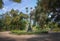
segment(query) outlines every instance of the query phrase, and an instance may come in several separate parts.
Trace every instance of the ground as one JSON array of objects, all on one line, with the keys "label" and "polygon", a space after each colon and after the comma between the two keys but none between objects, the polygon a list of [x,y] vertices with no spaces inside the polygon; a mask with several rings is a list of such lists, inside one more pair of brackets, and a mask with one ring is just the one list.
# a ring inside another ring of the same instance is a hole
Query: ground
[{"label": "ground", "polygon": [[5,31],[7,32],[0,32],[0,41],[60,41],[60,33],[52,33],[46,34],[34,35],[16,35],[10,34],[9,35],[10,31]]}]

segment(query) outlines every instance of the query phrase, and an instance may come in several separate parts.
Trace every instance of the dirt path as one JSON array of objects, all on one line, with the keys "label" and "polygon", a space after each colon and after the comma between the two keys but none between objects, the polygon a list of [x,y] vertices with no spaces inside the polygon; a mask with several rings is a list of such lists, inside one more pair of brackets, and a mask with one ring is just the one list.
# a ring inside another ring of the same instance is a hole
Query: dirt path
[{"label": "dirt path", "polygon": [[0,41],[60,41],[60,33],[47,34],[43,35],[16,35],[10,34],[9,35],[10,31],[5,31],[7,32],[0,32]]}]

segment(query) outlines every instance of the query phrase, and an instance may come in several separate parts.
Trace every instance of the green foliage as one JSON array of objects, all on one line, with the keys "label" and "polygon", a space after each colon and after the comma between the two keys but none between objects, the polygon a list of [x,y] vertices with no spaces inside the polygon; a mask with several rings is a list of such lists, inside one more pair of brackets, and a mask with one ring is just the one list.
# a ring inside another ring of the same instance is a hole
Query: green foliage
[{"label": "green foliage", "polygon": [[60,28],[59,28],[57,23],[51,22],[50,21],[49,26],[51,31],[56,32],[60,32]]},{"label": "green foliage", "polygon": [[56,32],[60,32],[60,28],[55,28],[51,31]]},{"label": "green foliage", "polygon": [[48,24],[50,28],[58,28],[58,23],[50,22],[48,23],[50,24]]},{"label": "green foliage", "polygon": [[[43,0],[39,1],[41,0],[38,0],[36,9],[35,14],[35,21],[41,26],[39,27],[43,29],[45,24],[46,24],[46,21],[48,17],[48,12],[41,6],[44,4],[41,3]],[[44,2],[45,2],[46,1],[44,1]]]},{"label": "green foliage", "polygon": [[3,25],[2,20],[0,20],[0,27],[4,26]]},{"label": "green foliage", "polygon": [[39,26],[32,26],[32,28],[33,32],[37,31],[39,28]]},{"label": "green foliage", "polygon": [[23,30],[24,31],[18,30],[13,30],[12,29],[11,34],[22,35],[26,35],[37,34],[42,34],[39,32],[27,32]]},{"label": "green foliage", "polygon": [[[34,20],[40,25],[42,29],[44,29],[44,25],[48,23],[48,22],[45,21],[48,19],[48,14],[50,14],[52,10],[53,14],[59,15],[57,14],[60,13],[59,10],[56,14],[57,9],[56,11],[56,8],[60,8],[60,1],[58,0],[38,0],[37,3],[37,5],[35,9],[36,10],[34,15],[35,17],[35,19]],[[54,25],[55,28],[57,26],[55,24],[50,25],[53,26]],[[56,21],[58,19],[57,17]]]},{"label": "green foliage", "polygon": [[0,32],[2,30],[3,26],[2,20],[0,18]]},{"label": "green foliage", "polygon": [[4,8],[3,7],[3,3],[4,5],[3,0],[0,0],[0,9]]},{"label": "green foliage", "polygon": [[22,1],[20,0],[12,0],[15,2],[20,3]]},{"label": "green foliage", "polygon": [[45,30],[33,32],[27,32],[24,30],[13,30],[12,29],[11,34],[22,35],[27,35],[38,34],[47,34],[49,32]]},{"label": "green foliage", "polygon": [[11,17],[7,14],[5,17],[5,25],[10,25],[11,21]]},{"label": "green foliage", "polygon": [[[4,30],[13,30],[12,33],[21,34],[36,34],[40,33],[38,34],[43,33],[48,33],[49,30],[55,31],[59,32],[57,31],[60,31],[59,29],[60,29],[59,27],[58,29],[58,24],[53,22],[49,22],[47,23],[46,21],[48,17],[48,11],[50,13],[51,10],[54,14],[56,10],[56,8],[59,8],[60,7],[59,3],[60,5],[60,1],[58,0],[38,0],[37,6],[34,11],[32,11],[30,15],[31,15],[30,18],[30,25],[31,23],[31,19],[33,19],[35,23],[33,24],[37,23],[38,25],[33,27],[32,30],[33,28],[33,32],[29,32],[27,33],[26,31],[22,31],[20,30],[25,30],[27,25],[27,21],[28,23],[27,19],[30,17],[28,15],[21,12],[21,13],[17,10],[12,9],[12,10],[4,14],[6,15],[3,15],[3,20],[0,20],[0,29],[2,29],[2,26]],[[0,0],[0,8],[2,8],[4,3],[2,2],[4,1]],[[19,3],[22,1],[20,0],[12,0],[12,1]],[[26,13],[28,13],[28,7],[26,7]],[[30,9],[32,9],[31,7]],[[2,21],[3,21],[3,22],[2,23]],[[3,27],[3,25],[4,25],[4,26]],[[18,32],[18,30],[19,30],[19,31]]]},{"label": "green foliage", "polygon": [[[1,24],[4,24],[3,28],[6,30],[16,30],[14,29],[19,30],[25,30],[26,26],[28,21],[27,22],[28,15],[23,13],[18,12],[18,10],[16,10],[12,9],[11,11],[7,12],[3,15],[2,14],[3,19],[0,21],[1,23],[0,27],[1,26],[3,25]],[[18,13],[19,13],[19,14],[18,15]],[[3,23],[2,22],[3,20]]]},{"label": "green foliage", "polygon": [[20,23],[20,30],[25,30],[26,29],[27,21],[23,20],[21,20]]},{"label": "green foliage", "polygon": [[51,29],[50,28],[46,26],[45,26],[42,30],[40,26],[36,26],[34,27],[33,28],[33,32],[37,32],[38,34],[38,32],[43,33],[49,33],[47,32]]}]

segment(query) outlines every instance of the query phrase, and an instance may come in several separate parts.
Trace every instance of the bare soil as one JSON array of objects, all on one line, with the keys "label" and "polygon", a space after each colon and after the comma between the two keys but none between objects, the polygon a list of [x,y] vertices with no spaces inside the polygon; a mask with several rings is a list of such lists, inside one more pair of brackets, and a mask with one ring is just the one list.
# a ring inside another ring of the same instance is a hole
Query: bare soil
[{"label": "bare soil", "polygon": [[52,33],[46,34],[34,35],[16,35],[10,34],[9,35],[10,31],[6,31],[4,32],[0,32],[0,41],[60,41],[60,33]]}]

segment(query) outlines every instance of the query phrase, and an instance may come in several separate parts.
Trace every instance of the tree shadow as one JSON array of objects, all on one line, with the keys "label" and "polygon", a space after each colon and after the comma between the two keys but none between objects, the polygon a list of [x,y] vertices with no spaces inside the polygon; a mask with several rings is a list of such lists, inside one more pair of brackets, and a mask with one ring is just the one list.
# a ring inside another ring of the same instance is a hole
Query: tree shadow
[{"label": "tree shadow", "polygon": [[13,39],[8,37],[2,38],[4,37],[0,37],[0,41],[16,41]]},{"label": "tree shadow", "polygon": [[53,33],[49,35],[49,38],[53,41],[60,41],[60,33]]},{"label": "tree shadow", "polygon": [[60,33],[50,33],[52,34],[47,34],[47,37],[46,35],[42,35],[42,38],[41,35],[37,37],[33,37],[26,40],[29,41],[60,41]]}]

